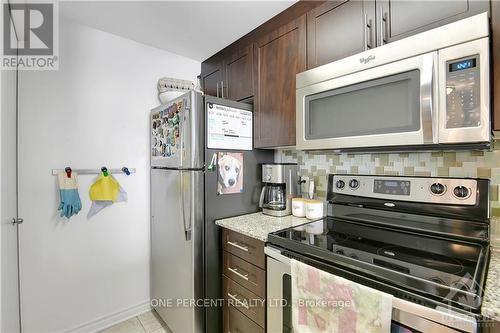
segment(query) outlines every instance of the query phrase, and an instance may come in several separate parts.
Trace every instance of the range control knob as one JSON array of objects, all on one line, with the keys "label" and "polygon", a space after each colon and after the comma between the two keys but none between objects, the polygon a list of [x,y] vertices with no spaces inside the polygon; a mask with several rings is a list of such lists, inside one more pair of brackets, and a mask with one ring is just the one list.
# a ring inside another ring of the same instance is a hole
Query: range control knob
[{"label": "range control knob", "polygon": [[357,189],[359,186],[359,181],[355,179],[351,179],[349,182],[349,187],[352,189]]},{"label": "range control knob", "polygon": [[345,182],[342,180],[337,180],[336,183],[336,188],[339,189],[343,189],[345,186]]},{"label": "range control knob", "polygon": [[446,191],[446,187],[443,184],[439,183],[435,183],[431,185],[430,190],[433,194],[437,195],[441,195],[442,194]]},{"label": "range control knob", "polygon": [[336,249],[335,252],[337,254],[341,255],[345,255],[345,254],[344,250],[340,249]]},{"label": "range control knob", "polygon": [[464,186],[456,186],[453,192],[456,197],[461,199],[465,198],[469,196],[469,189]]}]

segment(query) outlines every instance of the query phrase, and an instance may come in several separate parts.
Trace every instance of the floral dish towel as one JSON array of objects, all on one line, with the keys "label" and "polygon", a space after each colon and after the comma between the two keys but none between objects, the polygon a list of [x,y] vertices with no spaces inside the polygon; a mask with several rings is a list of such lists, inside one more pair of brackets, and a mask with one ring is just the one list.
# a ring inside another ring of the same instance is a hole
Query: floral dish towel
[{"label": "floral dish towel", "polygon": [[292,285],[292,316],[294,333],[314,333],[318,332],[339,333],[387,333],[391,332],[392,300],[393,296],[317,269],[292,259],[291,263]]}]

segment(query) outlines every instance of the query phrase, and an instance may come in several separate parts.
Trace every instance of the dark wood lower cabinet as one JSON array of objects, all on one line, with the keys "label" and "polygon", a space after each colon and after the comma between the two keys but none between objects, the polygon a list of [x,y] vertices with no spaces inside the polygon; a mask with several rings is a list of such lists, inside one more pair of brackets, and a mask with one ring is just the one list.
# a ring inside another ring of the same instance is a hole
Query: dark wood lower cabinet
[{"label": "dark wood lower cabinet", "polygon": [[226,302],[229,306],[234,306],[241,312],[260,326],[265,327],[265,312],[266,314],[265,300],[261,298],[247,289],[225,276],[223,276],[223,295]]},{"label": "dark wood lower cabinet", "polygon": [[500,322],[493,320],[486,319],[479,323],[480,330],[478,331],[481,333],[496,333],[500,332]]},{"label": "dark wood lower cabinet", "polygon": [[223,312],[224,320],[223,333],[263,333],[266,331],[235,308],[231,306],[224,308]]},{"label": "dark wood lower cabinet", "polygon": [[[264,242],[229,230],[223,229],[223,274],[221,277],[224,302],[223,313],[223,332],[230,333],[244,333],[265,332],[266,320],[266,275],[265,264],[261,264],[261,260],[264,256]],[[261,265],[261,267],[255,265]]]},{"label": "dark wood lower cabinet", "polygon": [[223,242],[223,249],[228,252],[233,254],[238,257],[243,259],[246,261],[263,269],[265,269],[265,263],[264,244],[262,241],[258,240],[228,229],[224,229],[222,234]]}]

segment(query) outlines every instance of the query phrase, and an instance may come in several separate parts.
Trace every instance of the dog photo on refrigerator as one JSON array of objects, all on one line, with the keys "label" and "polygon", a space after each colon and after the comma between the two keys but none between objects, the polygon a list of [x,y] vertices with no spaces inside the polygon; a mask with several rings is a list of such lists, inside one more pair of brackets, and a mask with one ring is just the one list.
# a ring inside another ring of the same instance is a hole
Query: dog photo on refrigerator
[{"label": "dog photo on refrigerator", "polygon": [[218,174],[217,193],[222,194],[241,193],[243,190],[243,153],[223,152],[218,152]]}]

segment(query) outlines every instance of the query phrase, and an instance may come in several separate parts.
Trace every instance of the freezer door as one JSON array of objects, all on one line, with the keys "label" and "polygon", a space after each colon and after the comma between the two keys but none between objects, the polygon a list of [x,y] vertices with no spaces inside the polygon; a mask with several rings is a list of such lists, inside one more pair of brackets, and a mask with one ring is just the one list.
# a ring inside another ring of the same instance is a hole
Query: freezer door
[{"label": "freezer door", "polygon": [[152,242],[151,289],[152,305],[173,332],[203,332],[203,314],[202,309],[185,302],[203,298],[202,261],[203,192],[203,172],[159,169],[151,169],[151,238]]},{"label": "freezer door", "polygon": [[156,108],[151,111],[150,120],[151,167],[163,167],[179,169],[201,169],[203,166],[203,118],[203,98],[199,93],[193,92],[189,92],[166,104]]}]

